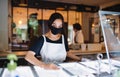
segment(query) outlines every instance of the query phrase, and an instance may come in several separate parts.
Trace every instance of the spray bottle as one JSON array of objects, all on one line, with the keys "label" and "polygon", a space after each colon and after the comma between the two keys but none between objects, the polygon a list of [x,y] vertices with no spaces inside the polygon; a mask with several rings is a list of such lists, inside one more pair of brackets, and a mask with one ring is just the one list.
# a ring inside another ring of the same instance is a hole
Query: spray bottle
[{"label": "spray bottle", "polygon": [[8,73],[6,74],[7,76],[5,77],[20,77],[17,71],[16,72],[17,63],[15,61],[19,60],[18,59],[16,55],[14,54],[9,54],[8,53],[7,58],[9,61],[9,63],[7,65]]}]

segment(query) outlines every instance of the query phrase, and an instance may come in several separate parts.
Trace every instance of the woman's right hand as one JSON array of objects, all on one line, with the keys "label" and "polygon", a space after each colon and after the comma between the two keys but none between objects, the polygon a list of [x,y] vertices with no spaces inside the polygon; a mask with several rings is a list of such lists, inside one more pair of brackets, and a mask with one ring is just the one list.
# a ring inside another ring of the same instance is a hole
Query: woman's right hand
[{"label": "woman's right hand", "polygon": [[51,63],[49,64],[44,64],[43,67],[44,69],[51,70],[59,70],[59,69],[55,64]]}]

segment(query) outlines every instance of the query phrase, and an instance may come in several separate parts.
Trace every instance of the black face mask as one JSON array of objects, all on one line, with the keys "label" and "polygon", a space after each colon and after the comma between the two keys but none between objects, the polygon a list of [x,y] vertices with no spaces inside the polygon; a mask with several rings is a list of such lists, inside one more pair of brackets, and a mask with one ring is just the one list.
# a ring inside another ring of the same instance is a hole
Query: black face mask
[{"label": "black face mask", "polygon": [[56,28],[52,26],[50,26],[50,27],[52,34],[56,35],[57,34],[61,33],[63,29],[64,28]]}]

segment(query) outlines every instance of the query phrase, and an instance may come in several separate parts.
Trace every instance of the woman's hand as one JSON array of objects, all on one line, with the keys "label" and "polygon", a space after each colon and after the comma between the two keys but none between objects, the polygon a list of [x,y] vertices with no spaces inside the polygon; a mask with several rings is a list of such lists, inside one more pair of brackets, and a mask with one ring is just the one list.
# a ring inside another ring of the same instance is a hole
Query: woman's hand
[{"label": "woman's hand", "polygon": [[68,57],[76,61],[81,61],[82,57],[80,55],[79,57],[74,54],[70,53],[72,52],[67,52],[67,57]]},{"label": "woman's hand", "polygon": [[58,70],[59,69],[55,64],[51,63],[52,64],[44,64],[43,67],[44,69],[51,70]]}]

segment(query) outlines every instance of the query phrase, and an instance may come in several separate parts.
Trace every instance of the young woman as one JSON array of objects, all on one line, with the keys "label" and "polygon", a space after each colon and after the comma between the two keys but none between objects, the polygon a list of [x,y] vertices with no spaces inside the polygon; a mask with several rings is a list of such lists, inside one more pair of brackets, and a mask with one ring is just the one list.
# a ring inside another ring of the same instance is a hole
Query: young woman
[{"label": "young woman", "polygon": [[84,43],[84,38],[81,26],[79,23],[75,23],[74,25],[73,23],[73,29],[75,33],[74,39],[74,43],[76,43],[80,44]]},{"label": "young woman", "polygon": [[[25,57],[26,60],[34,65],[36,65],[46,69],[58,69],[58,67],[53,63],[58,63],[63,62],[66,58],[66,56],[70,57],[74,59],[80,60],[80,58],[74,55],[73,55],[69,52],[68,52],[69,50],[67,40],[62,33],[64,24],[64,20],[62,15],[58,13],[54,13],[50,16],[48,24],[49,28],[49,31],[45,34],[40,37],[36,42],[35,44],[31,46],[28,52]],[[41,61],[36,58],[35,55],[40,55],[42,59]]]}]

